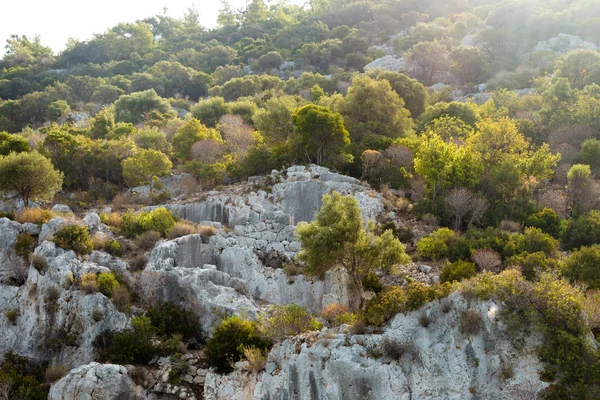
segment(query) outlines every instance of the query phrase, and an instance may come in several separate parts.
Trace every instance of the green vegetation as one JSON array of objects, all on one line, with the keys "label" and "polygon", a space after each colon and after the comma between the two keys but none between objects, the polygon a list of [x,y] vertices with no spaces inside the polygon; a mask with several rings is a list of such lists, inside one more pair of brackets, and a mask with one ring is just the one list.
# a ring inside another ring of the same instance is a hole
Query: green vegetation
[{"label": "green vegetation", "polygon": [[124,213],[120,224],[120,233],[127,237],[133,237],[144,234],[145,232],[152,231],[158,232],[160,235],[165,236],[166,234],[176,223],[171,211],[169,211],[164,208],[157,208],[149,212],[143,210],[135,214],[131,212]]},{"label": "green vegetation", "polygon": [[86,226],[75,225],[66,225],[60,228],[54,235],[53,240],[56,244],[58,246],[66,250],[72,250],[79,255],[92,253],[93,245]]}]

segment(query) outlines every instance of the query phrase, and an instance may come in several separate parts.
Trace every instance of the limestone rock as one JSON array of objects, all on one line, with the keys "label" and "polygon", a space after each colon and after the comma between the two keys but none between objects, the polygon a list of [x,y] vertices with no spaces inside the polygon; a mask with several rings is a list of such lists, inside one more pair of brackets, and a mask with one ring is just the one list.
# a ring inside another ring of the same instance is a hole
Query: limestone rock
[{"label": "limestone rock", "polygon": [[49,400],[114,400],[118,399],[129,400],[147,399],[145,393],[138,389],[128,373],[127,369],[123,366],[110,364],[100,364],[95,362],[70,370],[67,375],[51,386],[49,394]]},{"label": "limestone rock", "polygon": [[551,51],[558,55],[566,53],[572,50],[578,49],[597,50],[598,46],[592,42],[586,41],[580,37],[568,34],[561,33],[555,37],[549,39],[545,41],[538,42],[536,46],[534,47],[533,52],[540,51]]},{"label": "limestone rock", "polygon": [[51,211],[59,213],[73,213],[72,209],[67,205],[61,204],[55,204],[51,209]]},{"label": "limestone rock", "polygon": [[368,64],[364,67],[365,71],[375,69],[381,69],[389,71],[400,72],[404,70],[406,64],[403,58],[395,55],[387,55],[383,57],[375,60]]}]

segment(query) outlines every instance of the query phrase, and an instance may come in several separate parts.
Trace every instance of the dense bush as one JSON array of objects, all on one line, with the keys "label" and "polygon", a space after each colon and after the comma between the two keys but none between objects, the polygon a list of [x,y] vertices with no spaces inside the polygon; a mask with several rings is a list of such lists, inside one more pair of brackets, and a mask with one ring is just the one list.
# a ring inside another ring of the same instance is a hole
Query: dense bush
[{"label": "dense bush", "polygon": [[215,368],[218,373],[228,373],[233,370],[232,364],[240,360],[244,353],[244,348],[248,348],[253,347],[263,351],[270,349],[271,345],[269,341],[262,336],[256,323],[233,316],[223,320],[212,332],[212,337],[207,341],[205,352],[207,359],[208,365]]},{"label": "dense bush", "polygon": [[158,354],[159,350],[158,346],[154,344],[153,340],[156,334],[156,329],[151,323],[150,318],[142,316],[131,319],[131,324],[132,328],[124,330],[120,332],[112,332],[103,334],[97,337],[95,344],[101,360],[119,364],[146,364],[150,362],[154,356]]},{"label": "dense bush", "polygon": [[596,244],[600,244],[600,211],[592,211],[587,215],[577,216],[567,222],[566,226],[562,234],[561,239],[564,250],[571,250],[576,249],[582,246],[590,246]]},{"label": "dense bush", "polygon": [[557,270],[559,265],[558,260],[547,257],[544,252],[538,252],[532,253],[524,252],[520,254],[509,258],[503,263],[507,267],[519,267],[524,277],[529,280],[535,280],[542,273],[551,270]]},{"label": "dense bush", "polygon": [[560,218],[555,211],[549,208],[544,208],[543,210],[530,216],[525,222],[525,226],[533,227],[541,229],[544,232],[550,235],[556,239],[560,239],[561,229],[562,223]]},{"label": "dense bush", "polygon": [[26,260],[29,260],[29,255],[34,249],[38,241],[31,235],[24,233],[22,233],[17,236],[15,243],[15,250],[16,254],[22,257]]},{"label": "dense bush", "polygon": [[365,318],[368,323],[374,325],[380,325],[397,313],[410,311],[418,309],[426,303],[449,295],[451,291],[451,287],[447,284],[427,286],[418,282],[411,282],[406,289],[394,286],[387,288],[376,296],[377,297],[368,301],[365,312]]},{"label": "dense bush", "polygon": [[3,393],[6,399],[16,399],[43,400],[47,399],[48,393],[47,386],[42,385],[44,381],[43,374],[43,368],[27,359],[16,354],[12,350],[4,355],[3,361],[0,364],[0,385],[3,389]]},{"label": "dense bush", "polygon": [[59,231],[54,235],[53,240],[58,246],[66,250],[72,250],[79,255],[92,253],[93,246],[87,227],[78,225],[66,225],[59,229]]},{"label": "dense bush", "polygon": [[171,211],[169,211],[164,208],[156,208],[150,212],[142,211],[136,214],[129,212],[123,214],[120,227],[121,234],[127,237],[132,238],[136,236],[152,230],[158,232],[164,237],[169,230],[174,226],[176,222]]},{"label": "dense bush", "polygon": [[199,319],[191,311],[185,310],[169,302],[164,302],[153,308],[149,309],[146,315],[150,318],[152,325],[156,327],[159,335],[164,336],[171,336],[179,333],[185,341],[194,341],[197,343],[202,343],[204,339]]},{"label": "dense bush", "polygon": [[264,336],[274,341],[279,341],[284,339],[289,336],[293,336],[306,331],[315,330],[321,330],[322,324],[315,319],[306,309],[294,304],[284,306],[275,306],[271,312],[260,320],[260,328]]},{"label": "dense bush", "polygon": [[108,297],[111,297],[115,289],[121,285],[117,280],[115,276],[111,271],[106,273],[100,273],[97,278],[98,287],[101,293]]},{"label": "dense bush", "polygon": [[417,252],[420,257],[425,259],[438,260],[447,257],[449,254],[449,243],[454,237],[454,232],[447,228],[440,228],[427,237],[421,239],[417,244]]},{"label": "dense bush", "polygon": [[455,281],[460,281],[464,279],[470,278],[476,274],[476,268],[474,264],[470,262],[460,260],[452,263],[448,262],[442,269],[440,277],[442,282],[447,282],[451,283]]},{"label": "dense bush", "polygon": [[564,261],[564,275],[573,281],[580,281],[585,283],[591,288],[600,288],[600,246],[590,246],[592,247],[582,246],[579,250],[572,252],[570,256]]},{"label": "dense bush", "polygon": [[14,220],[22,224],[27,223],[31,223],[35,224],[40,225],[44,224],[50,221],[54,217],[54,213],[50,210],[39,208],[26,208],[21,211],[17,212],[14,216]]}]

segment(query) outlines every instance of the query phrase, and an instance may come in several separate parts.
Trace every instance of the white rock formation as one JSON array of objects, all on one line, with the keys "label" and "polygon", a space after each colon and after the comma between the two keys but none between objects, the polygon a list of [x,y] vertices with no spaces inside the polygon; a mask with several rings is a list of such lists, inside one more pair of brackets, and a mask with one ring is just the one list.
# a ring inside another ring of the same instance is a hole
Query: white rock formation
[{"label": "white rock formation", "polygon": [[598,50],[598,46],[592,42],[586,41],[580,37],[568,34],[561,33],[555,37],[537,43],[532,52],[541,51],[551,51],[558,55],[566,53],[569,51],[577,49]]},{"label": "white rock formation", "polygon": [[51,386],[49,394],[49,400],[139,400],[147,398],[144,391],[140,388],[136,386],[125,367],[119,365],[92,363],[70,370],[67,375]]},{"label": "white rock formation", "polygon": [[[445,314],[439,302],[430,303],[421,310],[396,316],[382,334],[357,335],[331,334],[320,335],[316,340],[308,336],[287,340],[273,349],[268,356],[266,370],[256,376],[239,370],[225,377],[211,372],[206,376],[205,395],[206,400],[289,399],[307,400],[312,399],[346,400],[379,399],[460,400],[472,398],[474,392],[480,400],[512,400],[524,390],[531,390],[531,398],[548,384],[539,380],[538,372],[542,369],[534,348],[541,343],[535,336],[525,336],[522,348],[517,348],[496,317],[498,306],[492,301],[470,305],[456,293],[449,298],[453,303],[452,309]],[[482,332],[470,338],[459,331],[461,312],[468,309],[481,313],[484,323]],[[382,344],[387,340],[400,344],[398,355],[395,359],[386,355]],[[501,377],[502,367],[511,365],[515,375],[507,380]],[[418,319],[425,312],[433,320],[428,327],[421,326]]]},{"label": "white rock formation", "polygon": [[386,56],[376,59],[364,67],[365,71],[369,70],[380,69],[397,72],[402,72],[405,68],[406,64],[403,58],[395,55],[386,55]]}]

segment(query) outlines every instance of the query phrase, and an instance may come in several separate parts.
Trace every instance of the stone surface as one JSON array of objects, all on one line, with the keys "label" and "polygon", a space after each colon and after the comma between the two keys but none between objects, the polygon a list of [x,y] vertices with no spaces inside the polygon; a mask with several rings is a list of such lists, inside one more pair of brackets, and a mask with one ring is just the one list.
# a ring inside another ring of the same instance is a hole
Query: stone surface
[{"label": "stone surface", "polygon": [[[206,400],[279,399],[314,399],[347,400],[382,399],[459,400],[471,398],[474,391],[480,400],[513,400],[522,386],[540,391],[548,384],[539,380],[538,374],[542,367],[535,353],[535,347],[541,343],[535,335],[526,338],[523,349],[515,348],[504,328],[494,317],[499,307],[492,302],[472,304],[470,308],[482,314],[484,325],[482,333],[473,337],[465,337],[457,327],[461,312],[469,308],[468,303],[455,293],[451,298],[453,305],[451,312],[443,313],[439,302],[430,303],[421,310],[396,316],[382,334],[348,336],[340,334],[322,336],[312,340],[307,336],[289,339],[274,347],[268,356],[267,365],[276,364],[279,371],[270,373],[265,371],[257,375],[238,370],[226,377],[211,372],[206,376],[205,395]],[[382,344],[387,340],[407,345],[400,359],[391,359],[384,354],[380,357],[373,355],[382,352]],[[512,363],[515,377],[502,381],[499,372],[503,363]],[[434,319],[426,329],[417,320],[424,311]]]},{"label": "stone surface", "polygon": [[394,55],[387,55],[383,57],[375,60],[368,64],[363,69],[368,70],[380,69],[397,72],[400,72],[404,70],[406,65],[404,60],[402,57],[398,57]]},{"label": "stone surface", "polygon": [[61,204],[55,204],[51,209],[51,211],[59,213],[73,213],[72,209],[67,205]]},{"label": "stone surface", "polygon": [[568,34],[561,33],[555,37],[544,41],[538,42],[532,52],[541,51],[551,51],[558,55],[566,53],[572,50],[578,49],[597,50],[598,46],[592,42],[586,41],[580,37]]},{"label": "stone surface", "polygon": [[147,398],[145,393],[137,388],[133,380],[129,377],[127,369],[123,366],[110,364],[101,364],[94,362],[89,364],[81,366],[72,370],[64,377],[51,386],[49,396],[49,400],[139,400]]}]

